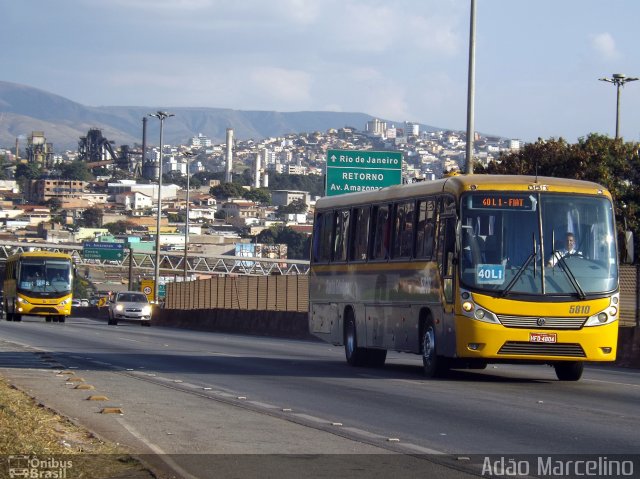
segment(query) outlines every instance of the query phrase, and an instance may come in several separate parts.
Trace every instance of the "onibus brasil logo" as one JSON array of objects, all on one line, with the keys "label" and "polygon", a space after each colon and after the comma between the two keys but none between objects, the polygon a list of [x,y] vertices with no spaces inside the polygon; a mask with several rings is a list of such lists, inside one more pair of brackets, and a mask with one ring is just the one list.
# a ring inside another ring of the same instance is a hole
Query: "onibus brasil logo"
[{"label": "onibus brasil logo", "polygon": [[52,457],[40,458],[36,456],[22,455],[10,455],[8,458],[9,478],[60,479],[66,479],[68,477],[68,472],[73,466],[72,460],[57,459]]}]

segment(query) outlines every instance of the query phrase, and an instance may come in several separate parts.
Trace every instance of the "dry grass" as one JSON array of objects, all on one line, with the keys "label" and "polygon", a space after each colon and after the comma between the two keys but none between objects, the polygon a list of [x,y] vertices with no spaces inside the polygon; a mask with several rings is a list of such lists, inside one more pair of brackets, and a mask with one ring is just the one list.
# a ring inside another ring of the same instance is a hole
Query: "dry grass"
[{"label": "dry grass", "polygon": [[[0,376],[0,456],[36,456],[41,459],[50,457],[73,461],[73,466],[68,471],[67,477],[80,478],[101,478],[130,477],[149,478],[154,477],[142,464],[118,446],[102,441],[89,432],[76,425],[42,405],[37,403],[29,396],[13,387]],[[5,462],[0,459],[0,476],[8,470]]]}]

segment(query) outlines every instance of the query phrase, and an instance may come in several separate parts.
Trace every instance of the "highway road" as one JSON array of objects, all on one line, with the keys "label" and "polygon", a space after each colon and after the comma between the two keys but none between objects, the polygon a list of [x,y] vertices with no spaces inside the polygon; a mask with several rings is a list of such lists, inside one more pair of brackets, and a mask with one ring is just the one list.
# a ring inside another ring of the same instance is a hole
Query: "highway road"
[{"label": "highway road", "polygon": [[[212,477],[211,459],[236,463],[239,454],[254,459],[276,458],[271,466],[278,470],[301,465],[292,458],[312,457],[321,462],[306,462],[306,475],[321,478],[349,468],[351,477],[385,471],[385,467],[399,467],[403,477],[461,477],[486,476],[487,458],[524,457],[528,460],[577,454],[606,461],[629,459],[639,475],[637,453],[640,449],[640,371],[590,365],[580,382],[558,382],[550,366],[491,365],[484,371],[455,371],[445,379],[427,380],[422,376],[419,356],[391,353],[383,370],[347,367],[342,349],[324,343],[157,328],[125,323],[115,327],[90,318],[72,317],[64,324],[46,323],[40,319],[27,317],[20,323],[0,321],[0,374],[53,408],[77,420],[104,437],[126,445],[139,452],[158,457],[174,477]],[[108,398],[101,401],[86,401],[90,393]],[[96,388],[89,391],[75,389],[79,382]],[[113,408],[117,414],[98,414],[106,408]],[[82,378],[76,384],[68,378]]]}]

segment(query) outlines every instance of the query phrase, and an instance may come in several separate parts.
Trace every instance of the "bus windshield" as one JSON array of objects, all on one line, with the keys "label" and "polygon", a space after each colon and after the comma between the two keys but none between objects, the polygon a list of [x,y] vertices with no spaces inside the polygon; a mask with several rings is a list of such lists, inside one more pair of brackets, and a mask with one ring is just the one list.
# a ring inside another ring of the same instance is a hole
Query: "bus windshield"
[{"label": "bus windshield", "polygon": [[460,229],[460,268],[462,285],[472,290],[481,290],[503,296],[515,294],[578,296],[595,295],[613,291],[618,283],[617,257],[612,206],[608,198],[570,194],[492,192],[471,192],[462,197]]},{"label": "bus windshield", "polygon": [[45,260],[32,258],[24,259],[20,264],[20,268],[18,274],[18,289],[22,292],[26,293],[33,292],[71,292],[71,265],[69,261],[51,259]]}]

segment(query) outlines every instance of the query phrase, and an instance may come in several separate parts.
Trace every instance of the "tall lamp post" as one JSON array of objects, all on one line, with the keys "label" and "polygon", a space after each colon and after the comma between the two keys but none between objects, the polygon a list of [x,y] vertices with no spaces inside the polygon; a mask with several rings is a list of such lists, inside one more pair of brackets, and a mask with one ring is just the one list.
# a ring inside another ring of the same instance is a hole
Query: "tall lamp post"
[{"label": "tall lamp post", "polygon": [[475,134],[474,129],[474,113],[475,91],[475,48],[476,44],[475,23],[476,9],[475,0],[471,0],[470,7],[470,26],[469,43],[468,88],[467,109],[466,152],[466,174],[473,174],[473,160],[474,138]]},{"label": "tall lamp post", "polygon": [[184,239],[184,281],[186,281],[188,276],[188,255],[189,233],[189,214],[190,192],[190,177],[189,166],[190,160],[195,154],[189,151],[185,151],[183,154],[187,161],[186,170],[187,181],[186,188],[186,211]]},{"label": "tall lamp post", "polygon": [[620,120],[620,89],[625,83],[638,80],[640,78],[634,77],[628,77],[624,74],[617,73],[612,75],[612,78],[600,78],[599,80],[611,83],[616,85],[617,92],[616,115],[616,120],[615,137],[617,140],[620,136],[619,132]]},{"label": "tall lamp post", "polygon": [[159,162],[158,179],[157,212],[155,252],[154,286],[154,292],[153,299],[155,304],[159,304],[159,290],[160,268],[160,235],[161,213],[161,200],[162,178],[163,141],[163,124],[165,119],[174,116],[173,114],[161,111],[156,112],[148,115],[158,118],[160,121],[160,141]]}]

